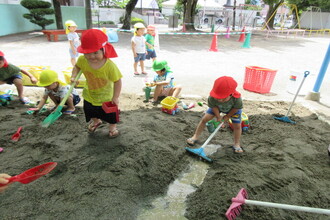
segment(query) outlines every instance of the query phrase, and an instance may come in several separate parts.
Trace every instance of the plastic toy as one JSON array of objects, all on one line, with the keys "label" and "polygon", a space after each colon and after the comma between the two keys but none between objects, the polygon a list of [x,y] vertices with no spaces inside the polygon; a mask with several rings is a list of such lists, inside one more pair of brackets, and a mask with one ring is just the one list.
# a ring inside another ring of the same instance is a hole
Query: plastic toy
[{"label": "plastic toy", "polygon": [[0,147],[0,153],[3,152],[3,148]]},{"label": "plastic toy", "polygon": [[14,140],[15,142],[19,140],[21,136],[22,127],[19,127],[17,131],[13,134],[11,138],[13,142]]},{"label": "plastic toy", "polygon": [[0,104],[1,106],[5,106],[9,104],[12,99],[11,95],[6,93],[0,92]]},{"label": "plastic toy", "polygon": [[102,103],[102,109],[107,113],[116,113],[116,118],[117,122],[121,121],[119,119],[119,111],[118,106],[110,101],[111,102],[106,102]]},{"label": "plastic toy", "polygon": [[180,99],[170,96],[167,97],[161,101],[161,105],[162,105],[161,111],[166,113],[168,114],[175,115],[178,111],[179,113],[179,109],[177,104],[179,100]]},{"label": "plastic toy", "polygon": [[203,103],[201,102],[196,103],[200,106],[203,106]]},{"label": "plastic toy", "polygon": [[188,108],[188,107],[182,100],[181,105],[182,103],[182,108],[185,110],[189,109]]},{"label": "plastic toy", "polygon": [[219,126],[220,122],[218,122],[213,119],[211,120],[206,123],[207,130],[208,128],[209,133],[213,133],[215,129]]},{"label": "plastic toy", "polygon": [[188,109],[190,109],[196,106],[195,105],[194,103],[190,103],[188,107]]},{"label": "plastic toy", "polygon": [[[250,127],[250,123],[247,115],[243,112],[242,111],[241,118],[241,123],[242,131],[244,132],[248,131],[249,127]],[[229,125],[232,130],[233,130],[233,127],[231,119],[229,119]]]}]

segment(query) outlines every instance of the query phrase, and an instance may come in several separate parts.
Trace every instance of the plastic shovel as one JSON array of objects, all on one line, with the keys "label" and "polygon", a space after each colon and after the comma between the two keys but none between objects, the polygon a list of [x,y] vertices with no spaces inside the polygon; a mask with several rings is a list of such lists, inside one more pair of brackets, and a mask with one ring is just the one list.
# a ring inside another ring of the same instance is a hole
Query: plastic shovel
[{"label": "plastic shovel", "polygon": [[47,127],[55,122],[62,114],[62,110],[64,105],[71,94],[71,93],[73,89],[76,84],[76,83],[79,79],[82,73],[82,71],[80,71],[76,77],[74,82],[72,84],[71,82],[70,88],[67,93],[65,97],[62,100],[58,106],[55,111],[54,111],[47,117],[46,117],[42,123],[42,127]]},{"label": "plastic shovel", "polygon": [[19,182],[23,184],[27,184],[37,179],[53,170],[57,165],[57,163],[55,162],[49,162],[32,168],[28,170],[27,170],[20,174],[12,177],[8,179],[10,181],[6,184],[0,184],[0,187],[8,184],[12,182]]},{"label": "plastic shovel", "polygon": [[205,152],[204,151],[204,147],[210,142],[213,137],[217,132],[224,124],[224,122],[222,122],[213,132],[204,143],[200,148],[192,149],[194,148],[185,147],[185,150],[188,152],[198,156],[204,159],[209,162],[212,162],[212,159],[206,156]]},{"label": "plastic shovel", "polygon": [[285,116],[281,117],[274,117],[274,119],[284,122],[290,123],[292,124],[296,124],[296,122],[295,122],[291,120],[290,120],[288,116],[295,101],[304,82],[306,78],[310,73],[309,71],[305,71],[304,73],[304,77],[299,87],[291,104]]},{"label": "plastic shovel", "polygon": [[20,132],[22,131],[22,127],[19,127],[17,131],[12,135],[11,140],[16,142],[17,141],[19,140],[21,136]]}]

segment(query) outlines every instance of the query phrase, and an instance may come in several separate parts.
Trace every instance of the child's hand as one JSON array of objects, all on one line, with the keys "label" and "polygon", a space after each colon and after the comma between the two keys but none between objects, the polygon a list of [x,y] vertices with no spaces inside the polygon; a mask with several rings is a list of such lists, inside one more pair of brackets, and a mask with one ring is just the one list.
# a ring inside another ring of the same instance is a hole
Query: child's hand
[{"label": "child's hand", "polygon": [[223,120],[226,122],[228,122],[230,118],[228,115],[224,115],[226,116],[223,116]]},{"label": "child's hand", "polygon": [[30,81],[34,84],[36,84],[38,80],[33,76],[31,76]]},{"label": "child's hand", "polygon": [[[6,184],[10,181],[8,179],[12,176],[10,176],[7,174],[0,174],[0,184]],[[7,185],[0,187],[0,192],[2,192],[9,186]]]},{"label": "child's hand", "polygon": [[112,103],[116,104],[118,107],[119,103],[119,98],[117,98],[113,97],[112,99]]}]

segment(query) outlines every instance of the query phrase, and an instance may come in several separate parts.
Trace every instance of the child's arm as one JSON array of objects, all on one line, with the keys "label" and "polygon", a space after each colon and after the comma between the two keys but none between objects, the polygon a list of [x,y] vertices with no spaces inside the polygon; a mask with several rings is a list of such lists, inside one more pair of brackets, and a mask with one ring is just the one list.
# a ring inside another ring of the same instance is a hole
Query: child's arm
[{"label": "child's arm", "polygon": [[218,122],[219,120],[219,123],[222,119],[221,115],[220,117],[220,112],[218,107],[213,107],[212,110],[214,114],[217,119]]},{"label": "child's arm", "polygon": [[147,45],[149,49],[153,49],[153,45],[149,44],[151,43],[146,42],[146,46]]},{"label": "child's arm", "polygon": [[[72,84],[74,82],[76,77],[78,74],[80,70],[80,69],[76,64],[73,68],[71,77],[70,80]],[[76,86],[78,83],[79,82],[76,82]]]},{"label": "child's arm", "polygon": [[77,52],[74,46],[74,42],[71,40],[69,40],[70,47],[74,55],[76,55]]},{"label": "child's arm", "polygon": [[229,119],[240,109],[233,108],[229,111],[230,112],[223,117],[223,118],[225,121],[229,121]]},{"label": "child's arm", "polygon": [[[0,174],[0,184],[7,184],[9,180],[8,179],[12,176],[10,176],[7,174]],[[5,185],[5,186],[0,187],[0,193],[4,191],[8,186],[9,185]]]},{"label": "child's arm", "polygon": [[119,104],[119,96],[121,92],[122,84],[122,82],[120,78],[119,80],[114,83],[114,92],[112,100],[113,103],[117,105]]},{"label": "child's arm", "polygon": [[22,69],[21,68],[21,72],[30,78],[30,81],[34,84],[36,84],[38,80],[31,74],[28,72]]},{"label": "child's arm", "polygon": [[48,96],[49,95],[44,95],[40,101],[37,107],[38,110],[40,110],[45,104],[47,100]]},{"label": "child's arm", "polygon": [[137,54],[135,50],[135,44],[136,46],[135,42],[132,41],[131,48],[132,46],[133,56],[136,57],[137,57]]}]

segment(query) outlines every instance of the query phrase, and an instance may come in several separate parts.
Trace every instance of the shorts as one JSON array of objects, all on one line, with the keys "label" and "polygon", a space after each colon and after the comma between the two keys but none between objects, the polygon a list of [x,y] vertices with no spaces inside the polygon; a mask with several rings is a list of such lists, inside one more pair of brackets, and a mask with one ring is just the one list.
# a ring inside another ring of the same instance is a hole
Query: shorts
[{"label": "shorts", "polygon": [[80,96],[78,95],[74,95],[73,93],[73,104],[74,106],[78,104],[81,100]]},{"label": "shorts", "polygon": [[137,53],[137,57],[134,57],[134,62],[136,63],[140,61],[144,61],[146,58],[146,54],[144,53]]},{"label": "shorts", "polygon": [[73,53],[73,52],[71,48],[69,48],[70,57],[72,58],[76,58],[80,55],[79,54],[77,51],[75,56]]},{"label": "shorts", "polygon": [[22,79],[22,76],[20,75],[15,75],[11,77],[4,80],[5,83],[6,81],[6,83],[11,85],[12,83],[13,85],[13,81],[16,79]]},{"label": "shorts", "polygon": [[149,60],[151,57],[152,59],[157,57],[156,54],[155,50],[149,50],[147,51],[146,60],[147,58]]},{"label": "shorts", "polygon": [[168,96],[170,92],[172,89],[173,88],[169,87],[167,88],[163,88],[159,96]]},{"label": "shorts", "polygon": [[[241,119],[242,109],[239,109],[231,118],[232,123],[237,123],[237,124],[241,123]],[[213,115],[214,115],[213,110],[212,112],[212,108],[208,108],[206,112],[207,113]],[[229,112],[223,112],[227,114]]]},{"label": "shorts", "polygon": [[102,120],[111,124],[115,124],[117,123],[116,114],[115,112],[111,113],[107,113],[103,110],[102,106],[95,106],[88,102],[89,101],[84,100],[83,110],[84,110],[86,122],[88,122],[92,119],[90,118],[97,118]]}]

